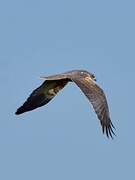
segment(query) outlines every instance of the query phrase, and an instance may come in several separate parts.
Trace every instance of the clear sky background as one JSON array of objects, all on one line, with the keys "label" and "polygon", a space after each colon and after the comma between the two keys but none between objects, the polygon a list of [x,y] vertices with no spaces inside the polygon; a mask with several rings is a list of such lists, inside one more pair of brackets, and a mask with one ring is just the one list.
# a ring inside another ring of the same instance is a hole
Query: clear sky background
[{"label": "clear sky background", "polygon": [[[0,120],[0,180],[7,180],[87,180],[94,179],[115,180],[113,179],[135,180],[135,118],[134,114],[135,108],[135,34],[135,5],[134,1],[116,0],[118,1],[98,0],[93,1],[87,0],[70,0],[66,1],[62,0],[21,0],[5,0],[0,2],[0,81],[1,85],[0,102],[1,111]],[[73,69],[85,69],[96,74],[98,84],[103,88],[107,95],[112,120],[116,128],[117,137],[113,140],[108,140],[102,133],[99,121],[89,103],[76,85],[70,84],[62,91],[46,106],[34,111],[18,116],[14,114],[16,110],[26,99],[33,89],[39,86],[42,82],[40,76],[62,72]]]}]

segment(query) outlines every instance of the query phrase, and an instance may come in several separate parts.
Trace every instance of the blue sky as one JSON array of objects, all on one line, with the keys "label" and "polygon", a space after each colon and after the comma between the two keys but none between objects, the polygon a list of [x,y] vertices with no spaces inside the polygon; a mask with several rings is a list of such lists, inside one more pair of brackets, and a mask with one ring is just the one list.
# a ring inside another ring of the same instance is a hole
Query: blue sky
[{"label": "blue sky", "polygon": [[[28,0],[19,1],[15,0],[10,1],[0,1],[0,80],[1,84],[0,103],[1,110],[0,127],[0,179],[5,180],[13,179],[16,180],[34,180],[41,179],[54,180],[78,180],[101,179],[108,180],[121,179],[125,180],[130,179],[135,179],[135,152],[134,129],[135,125],[134,114],[134,98],[135,86],[134,82],[135,72],[135,20],[134,1],[104,1],[70,0],[66,1],[58,0],[45,1],[41,0],[36,1]],[[14,112],[25,100],[34,88],[38,87],[42,82],[40,76],[62,72],[74,69],[85,69],[96,74],[98,84],[103,88],[106,93],[110,110],[112,120],[116,128],[117,137],[113,140],[109,140],[102,134],[100,125],[94,112],[87,100],[78,88],[74,84],[70,84],[52,101],[46,106],[34,111],[19,116],[15,116]]]}]

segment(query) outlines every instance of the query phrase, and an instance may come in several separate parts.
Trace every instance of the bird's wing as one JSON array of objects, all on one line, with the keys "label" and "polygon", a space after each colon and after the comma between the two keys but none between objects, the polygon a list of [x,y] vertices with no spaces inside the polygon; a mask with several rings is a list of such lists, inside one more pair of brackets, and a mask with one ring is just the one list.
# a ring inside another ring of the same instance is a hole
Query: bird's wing
[{"label": "bird's wing", "polygon": [[52,81],[51,80],[53,81],[54,80],[65,80],[63,79],[67,80],[71,80],[68,78],[69,73],[67,72],[65,73],[58,74],[54,75],[46,76],[41,76],[41,78],[48,80]]},{"label": "bird's wing", "polygon": [[42,106],[46,104],[52,99],[54,98],[52,97],[56,97],[55,96],[60,90],[64,88],[64,87],[68,82],[68,80],[64,79],[60,79],[62,80],[54,80],[50,81],[46,80],[42,85],[33,91],[31,95],[30,95],[26,101],[21,107],[17,109],[16,114],[21,114],[25,112],[30,111],[37,108]]},{"label": "bird's wing", "polygon": [[106,132],[107,137],[111,136],[113,139],[113,133],[115,136],[113,129],[114,127],[111,121],[109,114],[109,110],[107,102],[105,95],[103,91],[94,81],[89,79],[90,78],[79,78],[73,77],[72,79],[83,92],[90,102],[91,102],[94,109],[99,119],[102,126],[103,134],[105,130]]}]

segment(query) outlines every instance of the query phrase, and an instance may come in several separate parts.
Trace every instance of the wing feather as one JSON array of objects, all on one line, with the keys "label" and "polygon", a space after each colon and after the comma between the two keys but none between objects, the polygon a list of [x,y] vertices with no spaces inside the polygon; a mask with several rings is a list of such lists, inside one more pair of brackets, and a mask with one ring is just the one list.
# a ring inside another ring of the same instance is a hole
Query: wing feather
[{"label": "wing feather", "polygon": [[53,99],[60,90],[64,88],[64,86],[69,82],[66,80],[54,80],[52,81],[46,81],[39,87],[33,91],[26,101],[21,107],[17,109],[16,114],[18,115],[28,111],[30,111],[40,107],[46,104]]},{"label": "wing feather", "polygon": [[103,91],[96,83],[91,80],[89,80],[89,81],[84,78],[72,78],[72,82],[73,80],[77,85],[80,88],[91,103],[100,121],[102,128],[103,134],[105,131],[108,138],[109,136],[113,138],[113,134],[114,136],[115,134],[113,130],[114,127],[112,123],[110,118],[108,105],[107,102],[106,97]]}]

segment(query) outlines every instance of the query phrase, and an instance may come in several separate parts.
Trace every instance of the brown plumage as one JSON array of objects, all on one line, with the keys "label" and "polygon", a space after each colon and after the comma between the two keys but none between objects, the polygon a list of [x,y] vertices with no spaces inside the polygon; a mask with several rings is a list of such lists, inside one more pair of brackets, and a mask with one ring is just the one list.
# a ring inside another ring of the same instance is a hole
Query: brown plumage
[{"label": "brown plumage", "polygon": [[96,79],[94,75],[93,74],[83,70],[73,70],[75,71],[71,71],[51,76],[43,77],[42,78],[47,80],[40,86],[40,87],[34,90],[30,96],[26,101],[21,107],[17,109],[16,114],[18,115],[28,111],[30,111],[46,104],[52,99],[53,99],[60,90],[63,89],[68,82],[74,82],[82,91],[91,103],[100,121],[102,127],[103,133],[106,132],[107,137],[113,137],[115,134],[113,130],[114,127],[112,123],[110,118],[108,105],[107,102],[105,95],[103,91],[96,83]]}]

